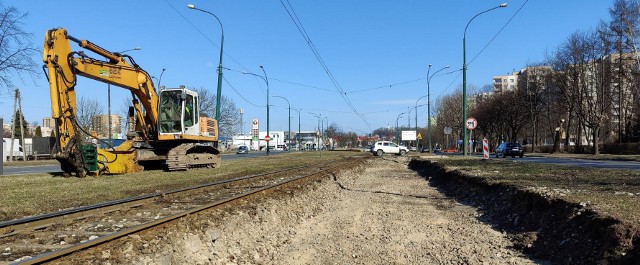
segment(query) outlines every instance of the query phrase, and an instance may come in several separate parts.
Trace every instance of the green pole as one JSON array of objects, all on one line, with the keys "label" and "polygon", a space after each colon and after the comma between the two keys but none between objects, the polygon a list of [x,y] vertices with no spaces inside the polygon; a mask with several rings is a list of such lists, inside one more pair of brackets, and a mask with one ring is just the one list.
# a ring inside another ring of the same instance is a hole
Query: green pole
[{"label": "green pole", "polygon": [[215,118],[219,124],[220,123],[221,95],[222,78],[223,74],[222,70],[223,68],[223,57],[224,35],[224,29],[222,24],[219,18],[214,14],[208,11],[200,9],[196,7],[192,4],[188,4],[187,7],[191,9],[197,10],[212,15],[218,22],[221,28],[221,39],[219,59],[217,87],[216,100]]},{"label": "green pole", "polygon": [[[261,65],[259,66],[263,72],[264,76],[264,80],[266,84],[267,88],[267,104],[266,108],[267,112],[267,135],[270,135],[270,126],[269,103],[269,87],[268,78],[263,66]],[[266,154],[268,157],[270,153],[269,144],[267,141],[267,149]]]},{"label": "green pole", "polygon": [[499,8],[503,7],[507,7],[507,3],[503,3],[498,6],[491,8],[487,10],[480,12],[470,19],[465,28],[463,36],[463,96],[463,118],[462,122],[463,138],[463,154],[466,156],[468,153],[467,145],[468,139],[466,126],[467,114],[467,94],[466,90],[467,86],[466,73],[467,68],[466,59],[466,32],[469,25],[476,17],[482,14],[493,10]]},{"label": "green pole", "polygon": [[[430,89],[430,80],[439,72],[450,67],[451,66],[446,66],[442,68],[433,73],[430,77],[429,75],[429,71],[428,72],[427,80],[428,88],[427,94],[428,102],[427,104],[428,108],[428,119],[427,123],[428,127],[428,139],[429,153],[433,153],[432,148],[431,128],[430,107],[430,94],[431,96]],[[429,69],[430,71],[430,69],[432,65],[430,63],[429,68]]]}]

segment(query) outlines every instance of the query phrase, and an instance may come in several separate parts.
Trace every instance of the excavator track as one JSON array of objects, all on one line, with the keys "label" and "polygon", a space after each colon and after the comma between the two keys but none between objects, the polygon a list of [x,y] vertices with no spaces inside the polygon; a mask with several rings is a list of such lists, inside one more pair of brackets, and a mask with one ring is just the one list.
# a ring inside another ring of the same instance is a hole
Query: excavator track
[{"label": "excavator track", "polygon": [[212,168],[220,166],[221,160],[221,156],[218,150],[210,146],[198,145],[194,143],[185,143],[171,149],[167,155],[166,165],[168,171],[186,170],[193,168],[207,167]]}]

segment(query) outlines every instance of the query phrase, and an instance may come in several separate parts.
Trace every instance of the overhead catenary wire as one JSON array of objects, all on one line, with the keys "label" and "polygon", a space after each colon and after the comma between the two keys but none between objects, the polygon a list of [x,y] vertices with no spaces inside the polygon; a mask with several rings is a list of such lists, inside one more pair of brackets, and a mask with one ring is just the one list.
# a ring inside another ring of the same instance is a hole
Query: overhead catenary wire
[{"label": "overhead catenary wire", "polygon": [[223,80],[227,83],[228,86],[232,88],[232,90],[246,102],[251,105],[255,107],[257,107],[262,108],[267,106],[264,106],[258,105],[250,101],[244,97],[241,93],[236,90],[234,86],[232,86],[226,78],[226,77],[223,76]]},{"label": "overhead catenary wire", "polygon": [[470,61],[467,65],[469,65],[487,48],[497,37],[506,27],[515,17],[522,9],[526,4],[527,4],[528,0],[525,0],[525,1],[520,7],[508,20],[502,27],[487,43]]},{"label": "overhead catenary wire", "polygon": [[[426,76],[422,78],[419,78],[387,85],[385,85],[369,88],[358,90],[351,91],[345,92],[348,94],[361,92],[368,91],[402,85],[423,80],[426,80]],[[334,93],[339,91],[331,89],[324,88],[312,85],[304,84],[298,82],[290,81],[272,77],[268,79],[272,80],[290,84],[321,90]],[[232,72],[243,73],[245,72],[225,67],[224,69]]]},{"label": "overhead catenary wire", "polygon": [[[528,0],[526,0],[511,17],[505,23],[501,28],[483,47],[470,61],[467,65],[468,66],[472,64],[486,49],[497,37],[506,27],[519,13],[524,7],[527,4]],[[460,77],[461,73],[458,73],[451,83],[440,93],[438,97],[439,97],[451,87],[456,80]],[[458,71],[462,71],[460,70],[455,70]]]},{"label": "overhead catenary wire", "polygon": [[[163,1],[168,5],[185,20],[189,24],[199,33],[213,45],[218,48],[220,48],[220,47],[217,43],[212,40],[205,34],[194,24],[184,15],[167,0]],[[243,69],[248,70],[245,66],[244,66],[238,61],[226,52],[223,51],[223,54],[234,62]]]},{"label": "overhead catenary wire", "polygon": [[325,72],[342,98],[345,102],[356,115],[371,129],[371,125],[369,123],[361,113],[359,113],[337,80],[333,75],[316,48],[301,22],[295,11],[289,1],[287,0],[288,8],[282,0],[280,2],[298,30],[305,40],[308,46],[309,46],[318,62],[319,62]]}]

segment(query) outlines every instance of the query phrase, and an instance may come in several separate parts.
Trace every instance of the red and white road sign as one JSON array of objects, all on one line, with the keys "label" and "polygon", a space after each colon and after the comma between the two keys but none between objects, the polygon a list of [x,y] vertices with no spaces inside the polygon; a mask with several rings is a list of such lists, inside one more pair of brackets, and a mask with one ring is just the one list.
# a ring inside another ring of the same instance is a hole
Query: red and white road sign
[{"label": "red and white road sign", "polygon": [[478,123],[476,119],[474,118],[468,118],[466,122],[466,128],[472,130],[473,130],[477,127]]},{"label": "red and white road sign", "polygon": [[270,136],[268,135],[266,135],[264,139],[265,139],[266,142],[269,142],[270,140]]},{"label": "red and white road sign", "polygon": [[483,139],[483,159],[489,159],[489,144],[487,139]]}]

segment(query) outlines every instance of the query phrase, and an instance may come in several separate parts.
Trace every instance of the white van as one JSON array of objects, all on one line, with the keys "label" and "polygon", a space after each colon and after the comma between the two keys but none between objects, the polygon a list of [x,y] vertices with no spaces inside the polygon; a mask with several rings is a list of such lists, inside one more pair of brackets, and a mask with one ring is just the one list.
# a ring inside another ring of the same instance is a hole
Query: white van
[{"label": "white van", "polygon": [[3,138],[3,162],[6,162],[11,154],[12,153],[13,153],[14,160],[21,159],[19,160],[23,159],[24,154],[23,149],[19,142],[19,139],[14,139],[13,147],[13,151],[14,152],[10,152],[11,146],[11,138]]}]

